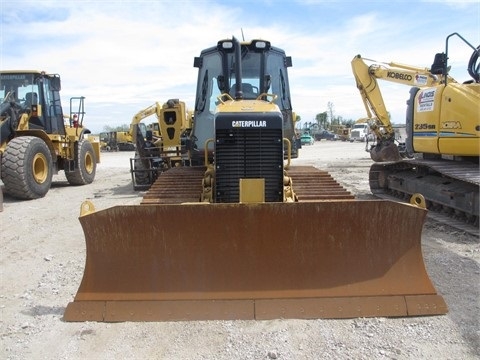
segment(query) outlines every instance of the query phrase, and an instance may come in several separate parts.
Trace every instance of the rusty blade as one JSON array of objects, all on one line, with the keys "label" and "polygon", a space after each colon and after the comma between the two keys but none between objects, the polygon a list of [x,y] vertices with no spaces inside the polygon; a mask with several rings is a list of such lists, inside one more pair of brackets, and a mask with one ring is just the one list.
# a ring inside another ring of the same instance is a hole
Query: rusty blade
[{"label": "rusty blade", "polygon": [[[410,205],[387,201],[323,201],[323,202],[250,204],[166,205],[119,206],[80,217],[86,240],[87,254],[84,276],[74,301],[68,305],[65,315],[66,321],[84,321],[88,318],[105,321],[237,318],[392,316],[408,316],[409,312],[407,297],[419,316],[423,312],[414,299],[418,296],[431,305],[423,314],[446,313],[446,306],[441,297],[437,295],[425,269],[421,249],[421,233],[426,211]],[[341,300],[343,315],[332,304],[332,298]]]}]

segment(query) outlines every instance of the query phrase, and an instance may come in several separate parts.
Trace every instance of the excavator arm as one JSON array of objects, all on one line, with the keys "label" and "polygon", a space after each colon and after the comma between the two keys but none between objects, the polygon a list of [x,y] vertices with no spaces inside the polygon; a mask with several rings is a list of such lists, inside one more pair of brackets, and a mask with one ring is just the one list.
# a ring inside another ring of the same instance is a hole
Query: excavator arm
[{"label": "excavator arm", "polygon": [[[398,148],[394,141],[395,132],[390,121],[390,117],[385,105],[381,91],[377,79],[380,79],[409,86],[422,87],[429,87],[437,85],[443,81],[444,77],[440,75],[434,75],[429,69],[411,66],[393,62],[387,63],[381,63],[356,55],[351,62],[352,70],[356,81],[356,85],[362,98],[367,114],[367,121],[372,131],[376,136],[377,144],[370,149],[371,158],[375,161],[399,161],[402,157]],[[453,78],[448,77],[448,82],[456,82]]]},{"label": "excavator arm", "polygon": [[132,137],[134,143],[137,144],[137,138],[138,126],[137,126],[140,122],[146,118],[155,114],[157,114],[158,118],[161,107],[161,104],[157,102],[153,104],[146,108],[141,110],[134,115],[131,122],[129,130],[129,133]]}]

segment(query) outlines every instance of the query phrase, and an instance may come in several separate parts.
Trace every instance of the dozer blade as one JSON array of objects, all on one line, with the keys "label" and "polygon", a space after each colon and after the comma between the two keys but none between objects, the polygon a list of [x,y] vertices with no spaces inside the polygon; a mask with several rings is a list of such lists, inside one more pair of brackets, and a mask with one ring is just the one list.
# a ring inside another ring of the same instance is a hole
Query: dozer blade
[{"label": "dozer blade", "polygon": [[421,233],[426,211],[416,206],[383,200],[367,201],[345,200],[300,203],[147,205],[115,207],[82,216],[80,220],[85,234],[87,251],[84,275],[74,301],[68,304],[64,316],[65,321],[150,321],[301,318],[342,318],[384,316],[394,317],[443,314],[448,311],[443,298],[437,294],[426,272],[421,251]]}]

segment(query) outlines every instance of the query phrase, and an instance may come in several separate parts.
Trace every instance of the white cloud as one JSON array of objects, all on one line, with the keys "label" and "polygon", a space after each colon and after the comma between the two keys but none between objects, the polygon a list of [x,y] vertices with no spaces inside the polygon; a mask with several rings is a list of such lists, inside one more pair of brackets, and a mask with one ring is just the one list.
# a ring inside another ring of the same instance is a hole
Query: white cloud
[{"label": "white cloud", "polygon": [[[1,47],[0,68],[36,69],[59,73],[63,81],[62,95],[66,107],[69,96],[86,96],[87,124],[95,131],[101,130],[105,125],[114,126],[128,123],[136,112],[157,101],[163,102],[170,98],[180,98],[193,108],[196,76],[193,59],[203,49],[217,44],[217,40],[233,36],[242,39],[242,29],[246,39],[258,38],[267,39],[293,57],[293,67],[290,72],[290,83],[295,111],[304,119],[313,119],[317,113],[325,111],[328,102],[334,103],[336,114],[348,118],[356,119],[365,115],[363,106],[352,75],[350,61],[357,54],[385,62],[393,61],[427,67],[431,65],[435,53],[444,50],[446,36],[456,30],[477,45],[479,41],[479,4],[462,2],[462,7],[444,3],[393,2],[387,7],[373,3],[318,1],[277,2],[269,1],[224,2],[206,1],[64,1],[35,1],[31,3],[39,11],[25,12],[19,9],[30,8],[25,1],[5,1],[1,3]],[[408,96],[408,87],[381,84],[395,122],[401,122],[405,112],[405,101]],[[454,42],[452,64],[466,63],[471,52],[459,43]]]}]

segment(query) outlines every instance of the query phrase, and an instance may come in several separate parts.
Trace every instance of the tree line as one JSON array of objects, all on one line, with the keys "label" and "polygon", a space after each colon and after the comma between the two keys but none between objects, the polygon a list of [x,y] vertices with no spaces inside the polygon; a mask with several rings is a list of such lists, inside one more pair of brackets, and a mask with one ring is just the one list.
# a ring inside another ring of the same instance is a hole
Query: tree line
[{"label": "tree line", "polygon": [[[351,128],[356,121],[352,119],[345,119],[341,116],[335,115],[334,106],[333,102],[327,102],[327,110],[321,113],[316,114],[314,121],[310,122],[304,122],[303,125],[304,128],[310,128],[316,126],[321,129],[329,129],[331,125],[343,125],[348,128]],[[301,120],[301,116],[297,115],[297,122]]]}]

